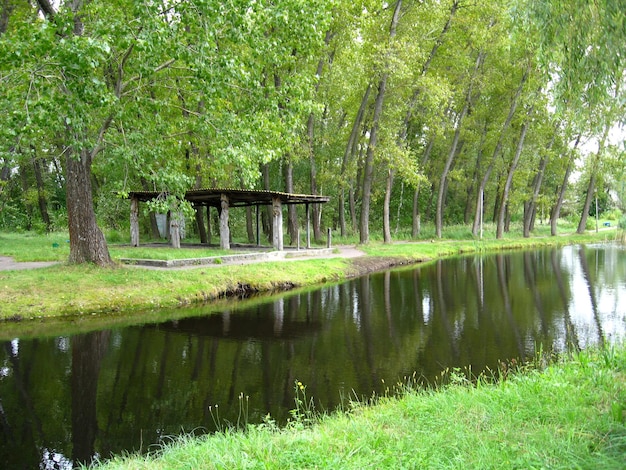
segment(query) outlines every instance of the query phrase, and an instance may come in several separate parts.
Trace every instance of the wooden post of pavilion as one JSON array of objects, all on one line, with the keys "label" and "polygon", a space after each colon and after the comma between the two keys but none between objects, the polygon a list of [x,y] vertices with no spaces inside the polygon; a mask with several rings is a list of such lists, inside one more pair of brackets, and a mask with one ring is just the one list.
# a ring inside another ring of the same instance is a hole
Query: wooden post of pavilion
[{"label": "wooden post of pavilion", "polygon": [[273,246],[276,250],[281,251],[283,250],[283,230],[282,203],[279,197],[273,197],[272,200],[273,228]]},{"label": "wooden post of pavilion", "polygon": [[229,199],[227,195],[222,193],[220,196],[220,202],[221,206],[220,215],[220,249],[230,250],[230,235],[228,223],[229,221]]},{"label": "wooden post of pavilion", "polygon": [[131,246],[135,247],[139,247],[139,201],[137,197],[132,197],[130,207],[130,218]]},{"label": "wooden post of pavilion", "polygon": [[172,247],[177,249],[181,248],[180,220],[180,214],[176,212],[176,213],[171,214],[170,219],[169,228],[170,234],[170,238]]}]

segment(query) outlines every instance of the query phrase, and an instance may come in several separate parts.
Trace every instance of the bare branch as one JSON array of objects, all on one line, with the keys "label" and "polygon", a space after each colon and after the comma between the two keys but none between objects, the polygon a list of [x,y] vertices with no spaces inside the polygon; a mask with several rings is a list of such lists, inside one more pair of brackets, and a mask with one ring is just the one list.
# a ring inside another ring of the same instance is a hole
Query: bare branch
[{"label": "bare branch", "polygon": [[[137,75],[123,83],[119,88],[120,96],[124,93],[124,89],[133,81],[141,80],[142,76],[141,75]],[[157,73],[169,67],[174,63],[175,63],[176,59],[171,59],[158,66],[154,69],[153,73]]]}]

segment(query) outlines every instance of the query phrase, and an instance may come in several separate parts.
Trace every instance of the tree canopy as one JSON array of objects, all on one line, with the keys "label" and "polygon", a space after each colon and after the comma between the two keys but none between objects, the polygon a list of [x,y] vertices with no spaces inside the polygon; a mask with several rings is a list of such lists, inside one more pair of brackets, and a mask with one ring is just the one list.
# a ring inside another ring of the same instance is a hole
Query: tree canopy
[{"label": "tree canopy", "polygon": [[[587,200],[598,189],[611,197],[623,191],[623,148],[608,137],[624,122],[625,2],[566,0],[556,2],[436,0],[383,2],[367,0],[194,0],[183,2],[88,1],[26,2],[7,0],[0,5],[0,223],[2,229],[70,229],[71,262],[109,263],[103,231],[127,227],[127,203],[118,196],[133,190],[163,191],[171,195],[150,208],[164,212],[175,208],[176,196],[193,187],[258,188],[330,195],[333,207],[314,210],[315,236],[320,237],[320,225],[359,235],[362,242],[368,242],[370,225],[388,241],[400,230],[418,237],[422,221],[434,223],[438,237],[446,224],[477,224],[485,218],[497,223],[499,237],[513,219],[523,221],[525,236],[531,232],[538,209],[558,218],[562,211],[579,214],[582,226],[589,211]],[[584,154],[577,142],[597,141],[597,151]],[[570,177],[578,172],[581,191],[571,190]],[[202,213],[195,221],[205,225]]]}]

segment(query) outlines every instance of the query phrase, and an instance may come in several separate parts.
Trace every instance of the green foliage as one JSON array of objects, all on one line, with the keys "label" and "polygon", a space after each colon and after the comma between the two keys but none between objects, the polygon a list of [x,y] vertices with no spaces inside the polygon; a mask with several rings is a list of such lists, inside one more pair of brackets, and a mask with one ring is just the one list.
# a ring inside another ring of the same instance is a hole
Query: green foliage
[{"label": "green foliage", "polygon": [[[8,111],[0,115],[0,164],[2,199],[0,226],[22,230],[47,227],[38,204],[40,196],[46,200],[53,230],[65,223],[65,157],[93,151],[94,203],[100,225],[123,231],[128,218],[124,203],[111,195],[140,189],[163,191],[175,197],[193,186],[263,187],[260,168],[268,163],[270,189],[284,190],[285,161],[293,162],[296,192],[309,193],[313,188],[332,197],[333,205],[322,209],[321,226],[334,227],[338,221],[337,199],[352,192],[358,213],[362,199],[362,162],[371,132],[373,104],[382,73],[389,74],[374,161],[371,219],[374,230],[381,225],[387,170],[396,172],[390,206],[392,232],[407,232],[412,224],[412,190],[419,188],[418,207],[424,223],[434,220],[437,189],[457,126],[461,137],[447,181],[442,220],[451,226],[472,221],[479,181],[490,171],[485,188],[485,214],[495,212],[521,127],[531,108],[534,112],[522,156],[514,176],[508,205],[512,218],[520,220],[542,157],[548,159],[537,201],[547,216],[557,197],[577,134],[592,140],[621,119],[622,88],[614,86],[623,69],[623,21],[620,2],[599,1],[590,6],[579,0],[553,3],[492,1],[467,4],[450,1],[404,2],[396,36],[390,41],[389,26],[394,4],[360,1],[249,0],[191,1],[169,5],[121,0],[114,2],[81,2],[77,17],[69,2],[61,2],[55,15],[44,18],[31,2],[8,7],[6,29],[0,36],[0,108]],[[603,194],[623,194],[623,159],[617,146],[596,158],[580,153],[583,170],[603,176]],[[523,73],[529,73],[510,126],[503,126]],[[159,211],[178,205],[174,199],[157,201]],[[33,158],[40,162],[42,182],[37,182],[32,166]],[[360,121],[356,117],[369,85],[369,92]],[[78,16],[84,29],[80,35],[72,33]],[[467,99],[471,104],[463,121],[458,119]],[[565,213],[576,198],[567,194]],[[356,140],[347,148],[354,122]],[[485,61],[474,71],[479,54]]]}]

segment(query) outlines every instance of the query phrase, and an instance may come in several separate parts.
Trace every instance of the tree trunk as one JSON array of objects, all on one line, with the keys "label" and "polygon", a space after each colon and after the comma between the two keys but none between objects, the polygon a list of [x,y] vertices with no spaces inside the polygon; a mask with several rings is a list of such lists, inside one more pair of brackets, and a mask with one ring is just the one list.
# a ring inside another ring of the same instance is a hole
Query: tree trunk
[{"label": "tree trunk", "polygon": [[51,223],[47,207],[47,202],[45,194],[45,189],[41,170],[41,166],[38,158],[34,157],[32,160],[36,183],[37,187],[38,199],[38,203],[41,216],[44,223],[46,227],[46,232],[50,232],[51,228]]},{"label": "tree trunk", "polygon": [[529,69],[527,68],[524,72],[520,83],[511,103],[508,115],[504,123],[489,164],[478,188],[475,210],[474,222],[472,228],[472,232],[474,236],[478,236],[479,227],[483,214],[479,213],[483,208],[482,201],[487,183],[503,144],[504,137],[509,127],[515,113],[520,96],[529,74]]},{"label": "tree trunk", "polygon": [[102,266],[113,265],[104,236],[97,224],[93,203],[91,176],[91,157],[89,151],[83,149],[79,157],[73,155],[72,152],[68,151],[66,161],[66,203],[68,214],[68,223],[70,243],[70,251],[69,260],[70,264],[93,263]]},{"label": "tree trunk", "polygon": [[[314,128],[314,119],[311,113],[308,124],[308,131],[310,146],[310,153],[309,157],[310,167],[310,189],[312,195],[318,195],[317,178],[317,167],[313,150]],[[312,204],[312,221],[314,240],[317,242],[321,240],[320,217],[320,204]],[[290,220],[292,209],[295,214],[296,209],[294,205],[290,205],[288,216]],[[296,217],[296,233],[297,231],[297,215]]]},{"label": "tree trunk", "polygon": [[[104,136],[112,122],[113,116],[109,115],[103,122],[94,140],[93,148],[88,149],[85,143],[93,140],[84,135],[77,136],[68,124],[67,131],[67,138],[83,143],[78,154],[74,151],[69,150],[66,154],[66,200],[70,246],[69,262],[75,264],[91,262],[101,266],[108,266],[113,265],[104,236],[97,224],[93,202],[92,178],[91,169],[93,159],[101,149]],[[74,0],[70,5],[73,15],[73,28],[72,35],[77,36],[83,36],[84,29],[79,12],[82,6],[82,0]],[[44,16],[53,20],[56,12],[48,0],[36,0]],[[116,92],[119,99],[119,87]],[[122,86],[120,81],[117,86]]]},{"label": "tree trunk", "polygon": [[207,230],[207,244],[211,246],[212,240],[212,230],[211,211],[211,207],[207,205],[206,210]]},{"label": "tree trunk", "polygon": [[416,238],[420,235],[421,229],[421,216],[419,208],[419,203],[420,185],[418,182],[418,185],[414,192],[413,200],[412,221],[412,238]]},{"label": "tree trunk", "polygon": [[5,33],[8,26],[10,16],[15,7],[15,2],[10,2],[5,0],[1,2],[0,11],[0,36]]},{"label": "tree trunk", "polygon": [[551,221],[551,236],[557,236],[557,224],[565,196],[566,191],[574,160],[575,152],[580,142],[581,134],[578,134],[575,144],[572,150],[571,150],[562,184],[560,188],[557,200],[551,211],[550,217]]},{"label": "tree trunk", "polygon": [[[546,166],[549,160],[549,154],[546,154],[541,158],[538,171],[533,180],[533,192],[529,201],[524,204],[523,236],[527,239],[530,235],[530,233],[534,226],[534,222],[536,211],[536,202],[541,189]],[[556,129],[550,142],[547,147],[546,151],[549,152],[553,145],[555,139]]]},{"label": "tree trunk", "polygon": [[[358,111],[353,124],[349,139],[344,152],[339,182],[341,189],[339,193],[339,220],[341,235],[346,236],[345,207],[346,173],[350,160],[354,155],[358,138],[359,132],[367,106],[371,89],[371,84],[369,84],[364,94]],[[349,209],[351,214],[355,213],[352,201]],[[354,215],[353,220],[353,229],[354,229],[356,217]],[[350,187],[347,189],[353,194]]]},{"label": "tree trunk", "polygon": [[442,237],[443,214],[444,198],[444,190],[447,186],[447,179],[452,163],[457,151],[457,147],[464,118],[467,114],[472,103],[472,94],[474,80],[484,60],[485,54],[481,51],[478,55],[476,61],[468,86],[464,106],[457,120],[456,127],[451,147],[441,176],[438,190],[436,210],[436,218],[435,222],[436,234],[438,238]]},{"label": "tree trunk", "polygon": [[226,250],[230,250],[230,240],[229,217],[229,205],[230,201],[226,195],[222,194],[220,198],[219,222],[220,244],[220,249]]},{"label": "tree trunk", "polygon": [[393,185],[394,175],[394,170],[390,167],[388,170],[388,175],[386,181],[386,188],[384,200],[383,211],[383,229],[384,243],[391,243],[390,218],[390,202],[392,189]]},{"label": "tree trunk", "polygon": [[[287,229],[290,239],[290,244],[295,245],[297,241],[298,231],[298,220],[296,206],[293,204],[289,204],[287,210]],[[286,192],[290,193],[294,193],[293,170],[293,164],[291,158],[287,156],[287,164],[285,168],[285,184]]]},{"label": "tree trunk", "polygon": [[356,232],[358,224],[356,206],[355,191],[351,188],[350,188],[348,196],[349,203],[349,207],[352,229],[353,232]]},{"label": "tree trunk", "polygon": [[[314,151],[315,123],[315,117],[313,113],[310,113],[307,124],[307,131],[309,150],[310,174],[310,186],[312,195],[318,195],[317,180],[317,168]],[[313,204],[312,207],[313,231],[315,241],[321,241],[320,216],[320,204]],[[316,73],[317,81],[315,87],[315,93],[318,93],[320,82],[326,60],[323,58],[318,61]],[[327,31],[325,37],[325,46],[329,45],[333,35],[331,31]]]},{"label": "tree trunk", "polygon": [[208,241],[206,227],[204,220],[204,206],[198,206],[194,207],[195,213],[195,218],[201,244],[208,244]]},{"label": "tree trunk", "polygon": [[[421,229],[421,213],[419,207],[419,198],[421,186],[421,182],[418,182],[417,189],[416,187],[413,199],[412,224],[412,237],[416,238],[420,235]],[[434,145],[435,138],[432,136],[427,145],[422,158],[421,162],[421,166],[424,167],[428,161],[430,157],[432,149]]]},{"label": "tree trunk", "polygon": [[444,192],[446,187],[447,179],[453,160],[455,156],[460,136],[462,121],[466,114],[469,108],[469,102],[466,102],[458,121],[454,135],[451,147],[440,178],[437,195],[435,222],[436,236],[441,239],[442,235],[443,215],[443,206]]},{"label": "tree trunk", "polygon": [[488,130],[487,120],[485,122],[485,126],[481,135],[481,139],[478,148],[475,167],[470,184],[468,185],[464,215],[464,224],[469,224],[472,210],[472,202],[475,188],[478,182],[482,158],[484,146]]},{"label": "tree trunk", "polygon": [[530,200],[524,203],[523,237],[527,238],[530,237],[530,233],[534,225],[534,220],[536,212],[536,202],[542,185],[543,177],[548,160],[548,156],[543,156],[540,161],[539,169],[533,180],[533,192]]},{"label": "tree trunk", "polygon": [[[273,212],[271,206],[267,205],[266,204],[262,219],[263,231],[267,238],[270,243],[273,239],[273,224],[272,220],[273,216]],[[270,173],[269,164],[263,164],[262,167],[262,174],[263,180],[264,190],[268,191],[271,190],[270,183]]]},{"label": "tree trunk", "polygon": [[587,188],[585,200],[579,223],[577,230],[577,234],[583,234],[586,229],[586,224],[591,204],[596,188],[596,180],[599,163],[603,153],[608,135],[609,127],[607,124],[599,144],[598,150],[593,159],[591,169],[591,174]]},{"label": "tree trunk", "polygon": [[[21,182],[22,193],[27,194],[30,188],[28,174],[27,175],[28,166],[23,164],[19,164],[19,174]],[[27,197],[24,201],[24,205],[26,212],[26,230],[28,231],[32,230],[32,222],[34,209],[32,204]]]},{"label": "tree trunk", "polygon": [[496,238],[498,239],[502,238],[505,224],[505,212],[508,206],[508,200],[513,178],[515,172],[523,149],[525,137],[528,129],[529,121],[527,120],[523,123],[515,155],[508,172],[503,191],[502,198],[499,210],[496,233]]},{"label": "tree trunk", "polygon": [[[370,137],[368,145],[364,167],[360,228],[360,243],[369,243],[369,216],[371,197],[371,190],[373,182],[374,159],[374,155],[378,140],[378,133],[389,73],[385,71],[382,76],[379,83],[370,133]],[[396,4],[391,24],[389,37],[391,42],[395,36],[402,4],[402,0],[398,0]]]}]

